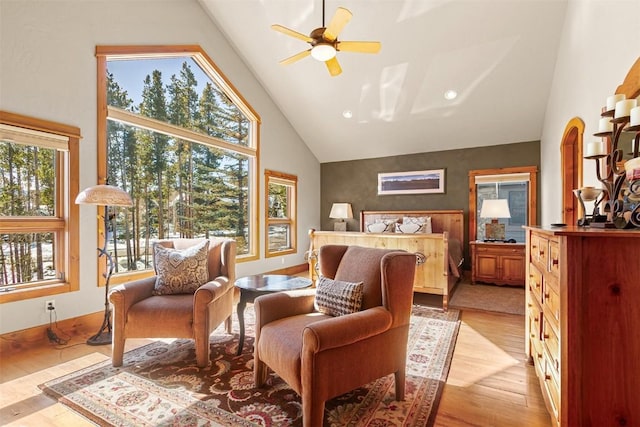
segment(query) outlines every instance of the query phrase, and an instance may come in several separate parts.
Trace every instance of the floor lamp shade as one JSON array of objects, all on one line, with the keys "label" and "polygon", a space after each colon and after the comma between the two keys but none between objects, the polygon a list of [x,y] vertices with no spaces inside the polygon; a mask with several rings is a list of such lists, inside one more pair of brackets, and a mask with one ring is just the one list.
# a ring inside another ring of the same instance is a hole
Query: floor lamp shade
[{"label": "floor lamp shade", "polygon": [[125,206],[129,207],[133,205],[130,195],[120,188],[106,184],[102,184],[89,187],[79,193],[75,200],[75,204],[83,204],[109,206]]}]

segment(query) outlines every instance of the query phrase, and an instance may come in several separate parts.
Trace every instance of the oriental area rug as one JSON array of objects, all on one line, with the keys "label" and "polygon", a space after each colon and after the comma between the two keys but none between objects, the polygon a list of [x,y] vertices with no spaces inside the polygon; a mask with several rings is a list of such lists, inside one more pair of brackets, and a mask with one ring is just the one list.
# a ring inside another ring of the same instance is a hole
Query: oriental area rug
[{"label": "oriental area rug", "polygon": [[[53,380],[39,386],[43,392],[100,426],[302,426],[301,398],[281,379],[272,372],[264,388],[254,388],[252,368],[253,306],[249,305],[245,312],[247,335],[244,352],[236,357],[239,333],[226,334],[223,325],[211,335],[211,364],[206,368],[196,367],[194,346],[191,340],[158,341],[125,353],[123,367],[113,368],[109,360]],[[326,402],[324,426],[433,426],[441,393],[447,377],[459,327],[459,311],[454,309],[447,311],[414,305],[411,316],[407,360],[405,402],[394,401],[394,376],[389,375]],[[234,322],[234,333],[239,326]]]}]

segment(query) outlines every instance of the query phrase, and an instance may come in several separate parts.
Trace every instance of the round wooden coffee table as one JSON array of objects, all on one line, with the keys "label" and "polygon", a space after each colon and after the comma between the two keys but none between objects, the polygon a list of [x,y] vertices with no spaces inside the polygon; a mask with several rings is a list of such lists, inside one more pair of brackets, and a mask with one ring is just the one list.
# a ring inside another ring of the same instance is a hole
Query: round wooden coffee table
[{"label": "round wooden coffee table", "polygon": [[237,313],[239,322],[240,330],[239,344],[237,354],[240,355],[243,349],[245,333],[244,318],[244,311],[247,303],[254,301],[256,297],[265,294],[284,291],[308,288],[312,285],[312,280],[304,277],[286,275],[264,274],[259,274],[240,278],[235,281],[235,286],[240,289],[241,294],[237,307]]}]

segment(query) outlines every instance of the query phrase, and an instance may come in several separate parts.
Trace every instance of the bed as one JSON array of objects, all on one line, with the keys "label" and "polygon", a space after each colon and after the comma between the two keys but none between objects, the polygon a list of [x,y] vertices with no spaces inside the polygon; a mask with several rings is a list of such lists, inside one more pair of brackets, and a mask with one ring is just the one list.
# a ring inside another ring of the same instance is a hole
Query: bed
[{"label": "bed", "polygon": [[343,232],[310,230],[309,268],[311,280],[317,280],[316,257],[318,248],[327,244],[343,244],[385,248],[402,249],[416,254],[418,258],[414,283],[414,292],[443,295],[443,309],[447,310],[449,294],[462,275],[463,250],[462,245],[463,237],[463,210],[425,210],[423,211],[361,211],[360,216],[360,232]]}]

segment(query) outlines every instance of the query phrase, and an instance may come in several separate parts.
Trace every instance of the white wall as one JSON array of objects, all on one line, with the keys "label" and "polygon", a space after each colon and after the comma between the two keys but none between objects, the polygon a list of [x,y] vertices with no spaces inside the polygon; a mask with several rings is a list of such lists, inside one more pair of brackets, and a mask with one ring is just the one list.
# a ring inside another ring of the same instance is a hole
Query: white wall
[{"label": "white wall", "polygon": [[[542,210],[541,225],[562,221],[560,157],[560,144],[567,122],[574,117],[580,117],[585,123],[584,144],[601,139],[591,136],[597,131],[600,112],[608,96],[612,95],[640,54],[640,0],[570,0],[567,9],[561,44],[559,49],[554,78],[546,113],[541,141],[541,176],[542,198],[539,202]],[[584,185],[601,186],[595,176],[595,160],[584,160]]]},{"label": "white wall", "polygon": [[[260,261],[238,264],[237,275],[251,274],[304,263],[303,254],[308,245],[307,229],[319,228],[320,196],[320,165],[268,95],[195,0],[128,0],[56,1],[0,0],[0,109],[80,127],[83,136],[80,149],[80,189],[96,184],[96,60],[94,54],[96,45],[132,45],[197,44],[202,47],[261,117],[260,202]],[[298,254],[279,258],[264,259],[263,172],[265,168],[297,175],[299,180]],[[54,296],[59,320],[102,311],[104,306],[104,288],[96,288],[97,240],[94,207],[82,206],[80,210],[80,263],[80,292]],[[44,298],[0,305],[0,334],[48,323],[44,309]]]}]

